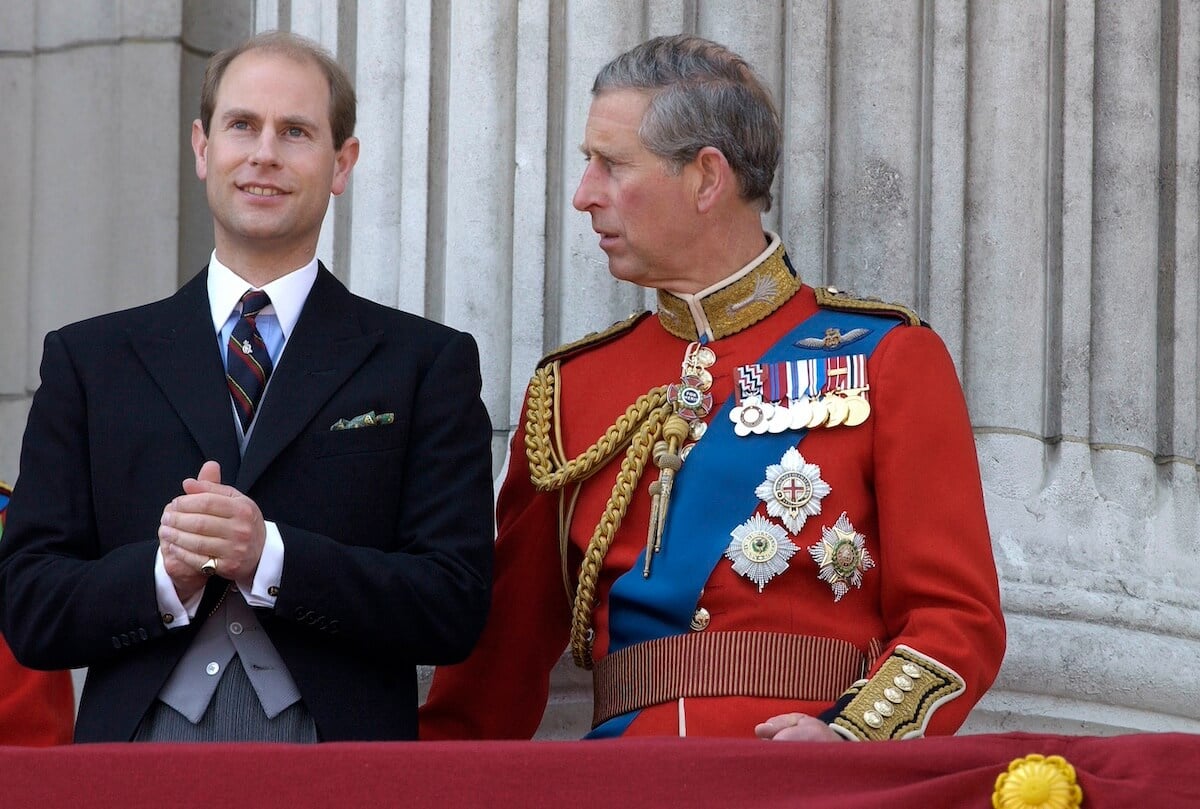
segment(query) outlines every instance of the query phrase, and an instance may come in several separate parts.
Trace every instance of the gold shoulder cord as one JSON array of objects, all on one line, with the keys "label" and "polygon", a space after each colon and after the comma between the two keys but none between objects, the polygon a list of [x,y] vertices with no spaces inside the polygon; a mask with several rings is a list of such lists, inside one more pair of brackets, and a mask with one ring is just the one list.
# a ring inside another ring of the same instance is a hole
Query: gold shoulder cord
[{"label": "gold shoulder cord", "polygon": [[[596,442],[575,458],[567,460],[561,446],[557,446],[551,434],[560,435],[558,398],[559,364],[557,359],[538,368],[530,384],[526,415],[525,444],[532,484],[542,492],[560,491],[568,484],[585,480],[611,460],[624,446],[628,446],[607,504],[585,552],[574,597],[571,636],[572,654],[577,666],[592,669],[592,614],[595,602],[595,587],[604,558],[627,511],[632,493],[640,480],[655,443],[661,435],[664,422],[673,411],[667,399],[666,387],[657,387],[639,397]],[[565,558],[568,518],[560,521],[560,546]]]}]

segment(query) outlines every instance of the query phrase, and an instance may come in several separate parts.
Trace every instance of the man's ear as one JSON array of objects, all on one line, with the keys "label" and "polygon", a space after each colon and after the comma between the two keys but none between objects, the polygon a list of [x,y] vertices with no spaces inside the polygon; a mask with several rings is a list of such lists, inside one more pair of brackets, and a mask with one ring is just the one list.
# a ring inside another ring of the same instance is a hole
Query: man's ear
[{"label": "man's ear", "polygon": [[207,137],[204,132],[201,121],[197,119],[192,123],[191,143],[195,158],[195,169],[197,177],[202,181],[206,180],[207,170]]},{"label": "man's ear", "polygon": [[701,213],[708,213],[723,199],[730,193],[737,193],[737,180],[729,163],[724,154],[717,148],[709,146],[701,149],[693,160],[692,164],[696,171],[696,185],[695,189],[697,209]]},{"label": "man's ear", "polygon": [[351,172],[358,159],[360,148],[360,143],[358,139],[350,136],[336,153],[335,160],[335,172],[332,183],[331,192],[335,196],[343,193],[348,185]]}]

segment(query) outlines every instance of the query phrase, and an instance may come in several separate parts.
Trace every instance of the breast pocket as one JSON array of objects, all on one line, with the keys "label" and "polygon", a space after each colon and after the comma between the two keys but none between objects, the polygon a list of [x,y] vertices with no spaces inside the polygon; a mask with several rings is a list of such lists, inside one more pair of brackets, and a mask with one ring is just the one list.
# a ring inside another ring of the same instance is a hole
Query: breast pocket
[{"label": "breast pocket", "polygon": [[312,434],[310,439],[313,455],[318,458],[345,455],[398,451],[404,449],[407,427],[405,423],[395,422],[390,424],[371,427],[361,427],[352,429],[332,430]]}]

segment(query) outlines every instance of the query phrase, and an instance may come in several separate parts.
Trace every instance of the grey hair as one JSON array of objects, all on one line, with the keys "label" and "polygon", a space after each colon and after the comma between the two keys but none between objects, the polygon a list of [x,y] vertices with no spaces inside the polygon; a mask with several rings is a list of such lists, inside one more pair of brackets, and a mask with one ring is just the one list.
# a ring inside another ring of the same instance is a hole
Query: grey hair
[{"label": "grey hair", "polygon": [[653,92],[638,132],[643,145],[676,172],[696,157],[700,150],[710,146],[721,150],[738,180],[742,198],[763,201],[764,210],[770,210],[772,198],[770,189],[780,154],[781,124],[769,91],[744,59],[715,42],[689,35],[655,37],[614,58],[597,73],[592,89],[593,96],[609,90],[633,89]]}]

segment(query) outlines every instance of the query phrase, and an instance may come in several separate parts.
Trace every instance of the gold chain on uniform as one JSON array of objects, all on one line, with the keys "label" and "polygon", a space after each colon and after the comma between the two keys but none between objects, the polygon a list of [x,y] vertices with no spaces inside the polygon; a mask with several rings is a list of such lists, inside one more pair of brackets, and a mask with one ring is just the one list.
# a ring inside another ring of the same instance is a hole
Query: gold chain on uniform
[{"label": "gold chain on uniform", "polygon": [[655,443],[661,435],[664,422],[673,411],[664,386],[655,388],[639,397],[593,444],[573,459],[566,460],[551,439],[551,424],[557,428],[559,363],[553,362],[537,370],[530,384],[527,408],[525,445],[532,483],[540,492],[560,490],[569,483],[584,480],[607,463],[628,443],[627,450],[603,513],[589,541],[580,569],[573,606],[571,634],[571,648],[575,664],[586,669],[592,669],[592,616],[595,604],[596,584],[606,555],[627,512],[630,500],[649,460]]},{"label": "gold chain on uniform", "polygon": [[[631,497],[664,434],[664,426],[672,415],[682,423],[678,410],[687,419],[683,430],[671,430],[675,442],[666,441],[659,455],[673,470],[674,455],[694,421],[702,424],[708,409],[689,418],[668,395],[668,386],[656,387],[641,396],[588,448],[569,461],[555,437],[561,436],[558,391],[560,362],[556,359],[537,369],[528,390],[525,445],[533,487],[542,492],[562,491],[568,484],[583,481],[612,460],[627,445],[626,453],[602,515],[588,543],[580,569],[572,609],[571,648],[577,666],[592,669],[592,622],[596,584],[606,555],[627,512]],[[771,235],[770,243],[775,248],[752,269],[728,285],[705,296],[701,302],[715,339],[740,331],[774,312],[800,288],[800,280],[792,269],[777,236]],[[675,336],[694,341],[700,339],[685,301],[659,290],[659,319],[664,329]],[[653,514],[645,575],[649,575],[649,561],[658,545]],[[569,519],[560,522],[560,541],[565,559]],[[669,473],[664,485],[661,474],[657,491],[669,495]],[[660,531],[667,504],[663,498],[657,527]],[[685,357],[685,367],[697,344],[692,343]],[[688,383],[686,366],[681,383]],[[690,435],[696,440],[702,432]],[[706,393],[709,383],[701,386]]]}]

